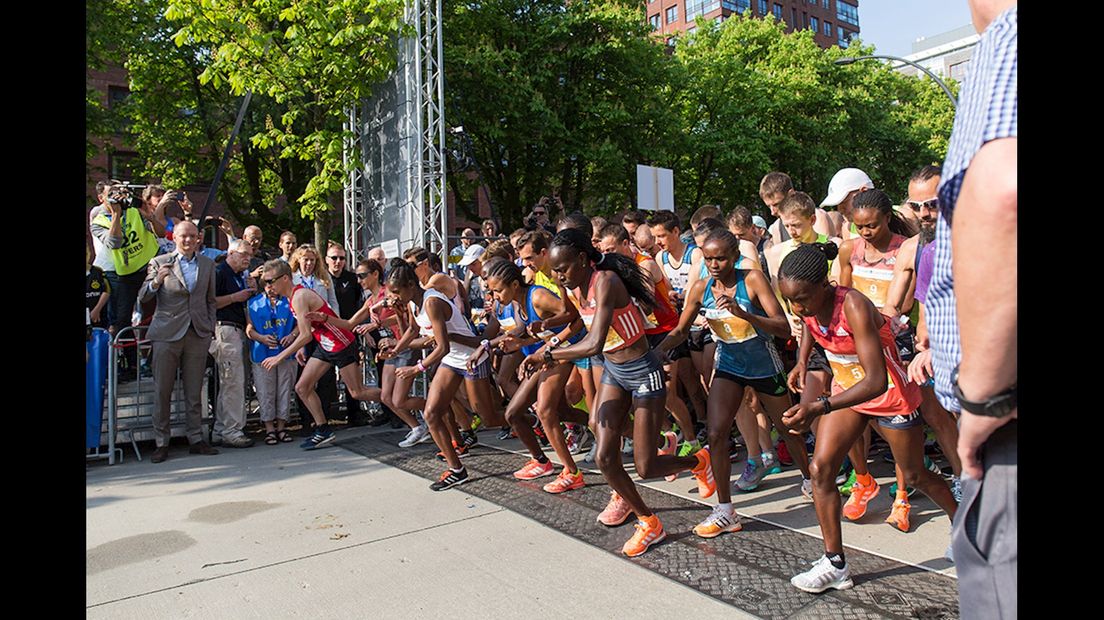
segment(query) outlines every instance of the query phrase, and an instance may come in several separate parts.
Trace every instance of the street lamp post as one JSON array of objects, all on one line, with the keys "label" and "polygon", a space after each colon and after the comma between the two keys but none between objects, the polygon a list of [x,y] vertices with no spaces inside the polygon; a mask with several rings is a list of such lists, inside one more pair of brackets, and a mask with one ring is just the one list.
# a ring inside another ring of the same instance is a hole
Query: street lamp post
[{"label": "street lamp post", "polygon": [[846,57],[835,60],[833,64],[842,65],[848,65],[860,60],[875,59],[885,59],[897,61],[912,66],[928,75],[933,81],[939,85],[951,101],[953,106],[957,109],[957,101],[946,83],[941,80],[938,76],[926,68],[916,63],[900,57],[885,55],[868,55],[857,57]]}]

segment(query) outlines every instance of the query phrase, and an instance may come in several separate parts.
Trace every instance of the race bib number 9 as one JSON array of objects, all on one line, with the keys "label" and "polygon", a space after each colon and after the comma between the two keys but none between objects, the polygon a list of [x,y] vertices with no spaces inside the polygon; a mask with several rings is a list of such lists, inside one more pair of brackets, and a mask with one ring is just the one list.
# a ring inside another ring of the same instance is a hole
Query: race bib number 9
[{"label": "race bib number 9", "polygon": [[853,287],[869,298],[878,310],[886,305],[890,283],[893,275],[892,271],[872,269],[867,267],[855,267],[853,271]]}]

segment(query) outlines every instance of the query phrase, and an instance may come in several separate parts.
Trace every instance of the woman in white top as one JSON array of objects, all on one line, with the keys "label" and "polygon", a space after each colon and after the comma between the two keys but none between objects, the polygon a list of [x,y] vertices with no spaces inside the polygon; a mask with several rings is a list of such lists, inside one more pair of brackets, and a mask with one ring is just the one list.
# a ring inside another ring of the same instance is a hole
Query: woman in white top
[{"label": "woman in white top", "polygon": [[319,259],[319,253],[313,244],[301,244],[294,252],[289,262],[292,272],[292,280],[294,285],[301,285],[314,291],[323,298],[335,313],[339,313],[339,308],[331,278]]}]

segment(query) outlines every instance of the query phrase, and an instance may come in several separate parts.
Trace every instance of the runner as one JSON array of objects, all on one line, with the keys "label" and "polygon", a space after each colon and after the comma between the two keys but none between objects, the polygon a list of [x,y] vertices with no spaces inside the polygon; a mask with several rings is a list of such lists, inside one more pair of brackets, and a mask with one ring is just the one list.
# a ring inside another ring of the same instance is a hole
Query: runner
[{"label": "runner", "polygon": [[[745,387],[754,389],[774,423],[783,431],[782,416],[791,403],[781,362],[770,334],[789,335],[787,319],[761,270],[736,269],[736,262],[744,262],[738,252],[738,239],[728,231],[721,229],[709,234],[702,246],[710,276],[694,284],[688,293],[678,327],[660,344],[659,349],[665,351],[677,345],[699,313],[704,313],[718,346],[716,371],[710,387],[708,413],[709,445],[712,450],[711,467],[715,480],[728,481],[731,471],[731,462],[725,450],[718,448],[728,443],[734,419],[733,404],[743,402]],[[739,531],[742,527],[732,505],[730,485],[720,484],[717,488],[719,503],[710,515],[693,529],[700,537],[711,538],[723,533]],[[809,479],[808,461],[801,438],[784,432],[786,443],[802,471],[804,479]]]},{"label": "runner", "polygon": [[821,203],[819,207],[836,206],[838,211],[830,213],[837,236],[844,240],[856,237],[859,234],[852,217],[852,200],[861,193],[876,187],[868,175],[863,171],[857,168],[845,168],[838,171],[830,180],[827,197]]},{"label": "runner", "polygon": [[[838,250],[834,244],[820,243],[803,245],[790,253],[781,264],[780,289],[794,311],[802,316],[802,334],[799,367],[808,359],[814,339],[824,348],[834,372],[830,396],[819,395],[815,403],[801,403],[790,408],[782,418],[792,434],[806,431],[814,418],[822,418],[811,468],[815,505],[826,552],[810,570],[792,577],[791,584],[804,591],[818,593],[830,588],[846,589],[854,585],[845,559],[840,528],[840,499],[834,479],[846,452],[854,445],[871,419],[876,419],[907,481],[937,503],[952,519],[957,508],[946,482],[923,466],[923,435],[919,413],[920,394],[916,385],[908,380],[900,364],[890,325],[867,298],[856,291],[829,283],[827,261],[835,258]],[[877,494],[878,485],[871,475],[858,476],[849,504],[852,514],[866,511],[866,502]]]},{"label": "runner", "polygon": [[[584,486],[582,471],[576,466],[560,425],[562,421],[586,426],[588,414],[569,405],[564,399],[564,389],[573,364],[559,363],[535,372],[527,373],[507,408],[506,418],[517,436],[529,450],[532,458],[513,475],[518,480],[530,480],[553,473],[553,467],[541,448],[526,412],[535,401],[537,414],[548,440],[564,467],[557,479],[543,487],[546,492],[557,494]],[[577,332],[566,341],[573,343],[582,339],[582,324],[575,310],[547,289],[526,283],[520,270],[509,261],[496,260],[486,266],[488,286],[499,303],[510,307],[517,324],[515,328],[490,341],[484,340],[472,355],[473,361],[487,351],[509,342],[513,346],[521,344],[521,352],[528,356],[543,356],[544,346],[537,334],[546,333],[551,347],[560,344],[559,336],[543,331],[543,323],[550,319],[568,317],[571,326],[566,333]]]},{"label": "runner", "polygon": [[[790,239],[793,235],[785,229],[780,217],[779,206],[786,197],[794,193],[794,188],[791,178],[786,173],[774,171],[764,176],[760,183],[759,194],[762,201],[776,218],[767,229],[772,241],[772,245],[781,243]],[[816,218],[814,229],[816,234],[828,237],[838,236],[838,232],[827,212],[817,207],[815,211]]]},{"label": "runner", "polygon": [[[633,413],[634,460],[637,474],[646,479],[691,469],[697,479],[700,497],[709,498],[715,491],[707,449],[687,457],[657,454],[659,427],[665,414],[663,406],[666,390],[661,364],[644,339],[644,317],[633,298],[650,308],[654,302],[647,277],[631,260],[617,254],[601,254],[591,245],[589,236],[568,228],[558,233],[552,243],[551,255],[552,269],[572,295],[587,328],[587,335],[577,344],[559,348],[547,348],[543,355],[544,364],[578,359],[602,352],[606,359],[606,371],[591,415],[598,428],[596,459],[605,478],[614,491],[607,508],[598,516],[599,522],[611,526],[623,523],[631,510],[639,519],[636,533],[621,549],[627,556],[638,556],[667,536],[659,519],[643,501],[621,463],[621,435],[631,409]],[[522,365],[531,367],[530,358]]]},{"label": "runner", "polygon": [[[325,300],[311,289],[292,283],[292,270],[288,263],[275,258],[264,264],[262,280],[265,285],[271,284],[275,294],[290,298],[292,312],[298,323],[298,337],[281,352],[262,361],[264,368],[270,371],[294,354],[304,366],[295,389],[310,413],[316,426],[313,434],[300,444],[300,448],[312,450],[332,442],[335,436],[324,414],[316,388],[321,377],[335,365],[350,394],[359,401],[380,401],[381,389],[365,387],[358,360],[359,348],[354,333],[335,325],[340,320]],[[312,340],[318,343],[308,361],[303,354],[295,355]]]}]

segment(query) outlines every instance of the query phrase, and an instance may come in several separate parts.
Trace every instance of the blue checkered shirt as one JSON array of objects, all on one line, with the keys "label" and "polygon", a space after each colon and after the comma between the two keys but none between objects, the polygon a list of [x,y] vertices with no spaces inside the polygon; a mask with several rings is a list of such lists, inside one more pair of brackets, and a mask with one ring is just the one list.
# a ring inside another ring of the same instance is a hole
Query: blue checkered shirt
[{"label": "blue checkered shirt", "polygon": [[957,412],[961,410],[958,401],[952,396],[951,375],[961,358],[961,354],[952,269],[951,229],[954,209],[968,165],[984,144],[993,140],[1017,136],[1018,95],[1017,90],[1017,7],[1012,7],[1001,14],[986,28],[978,43],[962,89],[939,189],[941,216],[937,224],[934,270],[925,308],[931,342],[936,395],[946,409]]}]

